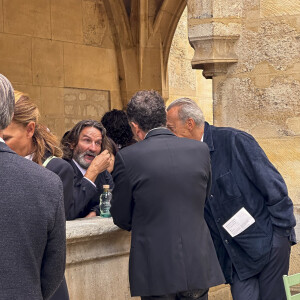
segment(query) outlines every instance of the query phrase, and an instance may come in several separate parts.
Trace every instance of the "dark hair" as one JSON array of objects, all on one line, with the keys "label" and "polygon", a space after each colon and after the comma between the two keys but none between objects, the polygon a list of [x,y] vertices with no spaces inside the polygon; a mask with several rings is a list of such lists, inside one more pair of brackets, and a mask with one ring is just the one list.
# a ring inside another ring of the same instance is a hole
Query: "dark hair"
[{"label": "dark hair", "polygon": [[93,120],[83,120],[79,122],[70,130],[71,131],[65,133],[61,141],[61,146],[63,153],[63,158],[70,160],[73,158],[73,153],[74,149],[77,145],[79,140],[79,136],[82,130],[87,127],[93,127],[97,129],[101,132],[102,136],[101,152],[107,148],[107,140],[106,131],[102,124],[100,122]]},{"label": "dark hair", "polygon": [[131,99],[127,106],[127,115],[129,120],[138,124],[141,129],[145,132],[147,132],[152,129],[158,127],[162,126],[166,126],[166,110],[163,98],[161,96],[157,91],[152,90],[150,91],[140,91],[135,94]]},{"label": "dark hair", "polygon": [[112,154],[113,154],[115,157],[118,151],[119,151],[118,147],[112,139],[107,136],[107,145],[106,150],[107,150]]},{"label": "dark hair", "polygon": [[118,145],[122,148],[127,146],[133,143],[134,142],[133,138],[133,134],[128,122],[127,116],[125,112],[121,110],[114,109],[110,111],[105,113],[102,118],[101,121],[103,125],[106,129],[107,135],[109,137]]}]

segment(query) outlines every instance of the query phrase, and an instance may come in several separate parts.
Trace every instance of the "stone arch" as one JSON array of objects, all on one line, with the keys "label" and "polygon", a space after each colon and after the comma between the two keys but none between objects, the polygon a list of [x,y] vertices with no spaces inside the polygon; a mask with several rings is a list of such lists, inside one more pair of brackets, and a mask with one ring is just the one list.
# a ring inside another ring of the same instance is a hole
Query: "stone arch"
[{"label": "stone arch", "polygon": [[168,98],[168,90],[167,69],[168,57],[174,33],[178,22],[187,2],[186,0],[173,1],[171,0],[163,0],[152,1],[146,0],[140,1],[136,0],[128,1],[118,0],[114,1],[104,0],[104,2],[117,53],[118,67],[121,95],[123,105],[125,105],[135,91],[142,89],[156,89],[162,94],[164,98]]}]

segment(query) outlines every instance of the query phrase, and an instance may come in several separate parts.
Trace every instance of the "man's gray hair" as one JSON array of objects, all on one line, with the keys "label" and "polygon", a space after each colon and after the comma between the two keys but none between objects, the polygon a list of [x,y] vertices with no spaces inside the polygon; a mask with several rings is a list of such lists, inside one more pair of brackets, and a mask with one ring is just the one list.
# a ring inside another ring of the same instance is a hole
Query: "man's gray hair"
[{"label": "man's gray hair", "polygon": [[179,119],[183,122],[184,122],[189,118],[193,119],[198,127],[200,127],[204,125],[205,119],[202,111],[194,101],[189,98],[181,98],[174,101],[168,106],[167,111],[174,107],[179,107],[178,114]]},{"label": "man's gray hair", "polygon": [[10,123],[12,119],[14,110],[15,103],[14,90],[10,82],[6,77],[1,74],[0,75],[0,130],[2,130],[6,128]]}]

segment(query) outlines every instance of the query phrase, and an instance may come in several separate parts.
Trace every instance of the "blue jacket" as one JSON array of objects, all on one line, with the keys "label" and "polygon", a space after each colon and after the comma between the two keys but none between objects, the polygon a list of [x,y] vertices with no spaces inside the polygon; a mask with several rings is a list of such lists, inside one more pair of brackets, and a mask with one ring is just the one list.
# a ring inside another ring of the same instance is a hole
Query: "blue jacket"
[{"label": "blue jacket", "polygon": [[[289,197],[286,185],[282,177],[269,160],[264,152],[254,138],[245,132],[230,128],[215,127],[205,123],[204,140],[210,150],[212,170],[212,183],[211,194],[207,200],[205,210],[205,218],[210,229],[221,267],[228,283],[232,281],[232,271],[234,267],[241,281],[259,273],[268,262],[272,243],[273,230],[289,237],[292,243],[296,242],[293,228],[296,223],[293,211],[293,203]],[[254,217],[255,222],[243,232],[233,237],[221,226],[243,207]]]}]

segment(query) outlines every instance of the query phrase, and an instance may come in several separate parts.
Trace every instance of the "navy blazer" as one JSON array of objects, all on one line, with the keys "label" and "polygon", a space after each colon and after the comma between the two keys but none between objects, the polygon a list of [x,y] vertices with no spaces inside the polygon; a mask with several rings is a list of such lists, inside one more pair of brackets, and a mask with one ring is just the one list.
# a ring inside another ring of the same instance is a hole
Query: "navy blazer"
[{"label": "navy blazer", "polygon": [[[269,160],[263,150],[252,136],[242,131],[231,128],[225,128],[212,126],[206,123],[204,133],[204,141],[208,146],[210,151],[212,170],[212,181],[211,194],[207,201],[205,209],[205,217],[210,229],[221,266],[227,282],[231,282],[233,265],[241,281],[259,273],[268,262],[272,243],[273,229],[284,235],[289,236],[291,242],[296,242],[293,228],[296,223],[293,211],[293,203],[289,197],[286,185],[282,177]],[[254,217],[255,222],[243,232],[232,238],[222,226],[227,221],[243,207]]]},{"label": "navy blazer", "polygon": [[167,129],[154,129],[148,133],[144,140],[121,150],[117,153],[113,175],[115,182],[111,204],[111,212],[115,224],[124,229],[132,231],[131,247],[129,265],[130,290],[132,296],[147,296],[168,294],[195,289],[204,289],[223,283],[224,279],[216,254],[209,230],[204,219],[204,208],[205,200],[210,188],[210,162],[208,146],[198,141],[177,137]]},{"label": "navy blazer", "polygon": [[72,160],[66,160],[72,167],[74,172],[73,189],[73,199],[71,204],[68,210],[68,215],[69,219],[82,218],[88,215],[91,211],[95,211],[98,216],[100,214],[99,205],[100,196],[103,191],[103,185],[109,184],[112,190],[114,186],[112,177],[108,171],[105,171],[99,174],[95,181],[96,188],[89,180],[83,178],[83,176],[80,170]]}]

